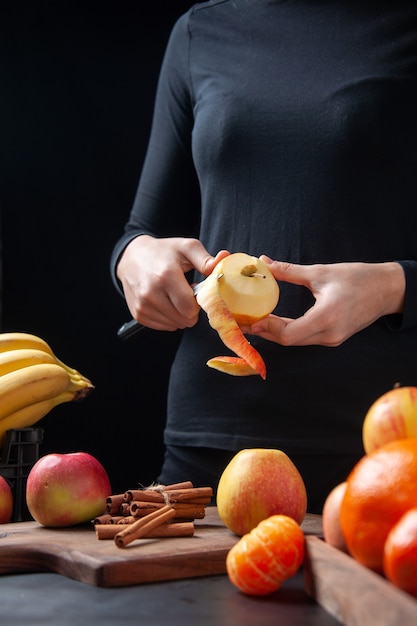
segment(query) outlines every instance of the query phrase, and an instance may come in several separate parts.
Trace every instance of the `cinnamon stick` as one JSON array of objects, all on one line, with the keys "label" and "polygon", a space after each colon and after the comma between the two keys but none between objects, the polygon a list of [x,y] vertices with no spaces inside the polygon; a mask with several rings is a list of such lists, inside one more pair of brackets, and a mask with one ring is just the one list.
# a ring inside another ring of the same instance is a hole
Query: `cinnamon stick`
[{"label": "cinnamon stick", "polygon": [[170,491],[174,489],[185,489],[194,488],[193,483],[190,481],[185,481],[183,482],[175,483],[167,485],[162,485],[165,489]]},{"label": "cinnamon stick", "polygon": [[110,514],[114,514],[119,512],[121,506],[124,501],[124,494],[116,494],[109,496],[106,500],[106,512]]},{"label": "cinnamon stick", "polygon": [[94,518],[93,523],[94,524],[111,524],[113,523],[113,519],[112,515],[105,513]]},{"label": "cinnamon stick", "polygon": [[116,546],[122,548],[126,547],[130,543],[138,538],[145,537],[147,533],[162,525],[175,516],[175,511],[171,506],[167,505],[139,519],[132,524],[128,524],[123,530],[116,534],[114,538]]},{"label": "cinnamon stick", "polygon": [[192,489],[194,484],[190,481],[182,481],[184,482],[175,483],[168,485],[156,484],[145,488],[133,490],[128,490],[124,493],[124,497],[126,501],[130,502],[131,500],[135,499],[135,495],[139,495],[145,491],[153,491],[157,493],[163,491],[169,491],[177,489]]},{"label": "cinnamon stick", "polygon": [[[195,530],[193,522],[172,523],[164,524],[147,532],[146,538],[184,537],[193,535]],[[102,525],[97,525],[95,528],[97,539],[102,540],[108,540],[113,539],[120,531],[120,525],[115,525],[106,524]]]},{"label": "cinnamon stick", "polygon": [[[180,503],[173,503],[169,505],[174,511],[176,517],[188,519],[194,519],[196,518],[201,519],[205,517],[205,508],[204,504]],[[161,503],[154,503],[143,501],[132,501],[130,504],[130,513],[135,517],[144,517],[155,511],[160,510],[166,506]]]},{"label": "cinnamon stick", "polygon": [[129,504],[127,502],[123,502],[120,507],[120,515],[124,516],[128,516],[131,513]]},{"label": "cinnamon stick", "polygon": [[190,489],[177,489],[169,490],[168,494],[169,500],[175,502],[192,501],[203,500],[207,502],[210,502],[213,495],[213,491],[212,487],[197,487]]},{"label": "cinnamon stick", "polygon": [[134,522],[138,519],[137,518],[131,515],[127,515],[129,516],[122,516],[115,518],[114,517],[116,525],[129,524]]},{"label": "cinnamon stick", "polygon": [[133,501],[163,502],[193,502],[204,504],[209,504],[213,495],[213,489],[210,487],[202,487],[198,488],[178,489],[163,490],[161,491],[155,489],[133,490],[128,491],[125,496],[127,501],[132,502]]}]

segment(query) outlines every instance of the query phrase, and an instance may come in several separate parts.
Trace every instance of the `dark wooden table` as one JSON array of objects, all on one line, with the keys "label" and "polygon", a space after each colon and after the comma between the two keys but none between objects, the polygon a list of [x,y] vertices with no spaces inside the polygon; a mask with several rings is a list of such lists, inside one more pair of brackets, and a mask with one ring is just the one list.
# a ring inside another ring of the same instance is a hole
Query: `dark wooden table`
[{"label": "dark wooden table", "polygon": [[49,624],[56,626],[89,626],[96,624],[111,626],[141,624],[147,626],[335,626],[340,623],[304,592],[303,571],[293,578],[289,580],[275,593],[263,598],[245,596],[232,586],[226,575],[144,584],[118,588],[99,588],[53,573],[32,573],[5,575],[0,576],[0,623],[10,626],[45,626]]}]

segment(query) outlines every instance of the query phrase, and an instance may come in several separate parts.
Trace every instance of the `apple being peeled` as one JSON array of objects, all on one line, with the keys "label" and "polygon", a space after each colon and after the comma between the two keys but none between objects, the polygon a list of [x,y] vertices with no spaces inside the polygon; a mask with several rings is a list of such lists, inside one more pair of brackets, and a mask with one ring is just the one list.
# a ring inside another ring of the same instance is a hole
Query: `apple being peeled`
[{"label": "apple being peeled", "polygon": [[362,435],[363,445],[366,453],[371,452],[392,441],[403,438],[413,438],[417,437],[417,387],[409,386],[403,387],[395,387],[381,396],[372,404],[367,413],[364,420],[362,430]]},{"label": "apple being peeled", "polygon": [[226,527],[239,536],[249,533],[254,528],[263,520],[273,515],[285,515],[293,519],[300,524],[304,518],[307,510],[307,495],[305,485],[301,475],[292,461],[283,451],[275,449],[254,448],[242,450],[235,455],[223,471],[218,484],[217,493],[217,506],[219,515]]},{"label": "apple being peeled", "polygon": [[276,280],[266,264],[257,257],[242,253],[234,253],[222,259],[216,266],[213,272],[206,280],[207,282],[214,281],[219,294],[226,304],[231,314],[239,325],[249,325],[269,315],[276,306],[279,298],[279,288]]},{"label": "apple being peeled", "polygon": [[226,356],[215,357],[207,362],[208,366],[232,375],[239,376],[258,374],[265,380],[266,374],[266,367],[261,355],[250,344],[241,331],[239,325],[249,325],[269,315],[277,305],[279,298],[279,288],[277,282],[266,264],[258,258],[244,253],[234,253],[220,260],[210,275],[200,284],[196,297],[198,303],[207,314],[210,324],[218,333],[224,344],[235,353],[238,357]]},{"label": "apple being peeled", "polygon": [[87,522],[104,512],[106,507],[106,500],[111,494],[111,486],[109,478],[102,464],[93,456],[85,452],[76,452],[63,454],[54,453],[43,456],[34,465],[28,475],[26,487],[26,500],[28,509],[33,518],[41,524],[48,527],[68,527]]},{"label": "apple being peeled", "polygon": [[11,521],[13,512],[13,496],[11,488],[7,480],[2,476],[0,476],[0,524],[7,523]]}]

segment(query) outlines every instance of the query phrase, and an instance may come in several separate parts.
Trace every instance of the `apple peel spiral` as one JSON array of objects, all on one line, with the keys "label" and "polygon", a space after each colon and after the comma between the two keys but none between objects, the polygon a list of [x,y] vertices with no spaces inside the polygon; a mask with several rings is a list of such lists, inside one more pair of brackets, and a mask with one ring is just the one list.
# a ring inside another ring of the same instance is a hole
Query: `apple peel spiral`
[{"label": "apple peel spiral", "polygon": [[196,295],[197,302],[206,313],[211,327],[217,332],[225,345],[238,356],[217,356],[206,362],[207,366],[233,376],[260,375],[265,381],[266,375],[266,365],[261,355],[250,343],[240,329],[239,324],[251,324],[269,315],[276,307],[279,297],[279,286],[266,264],[258,258],[244,253],[234,253],[221,260],[216,266],[213,271],[200,285]]}]

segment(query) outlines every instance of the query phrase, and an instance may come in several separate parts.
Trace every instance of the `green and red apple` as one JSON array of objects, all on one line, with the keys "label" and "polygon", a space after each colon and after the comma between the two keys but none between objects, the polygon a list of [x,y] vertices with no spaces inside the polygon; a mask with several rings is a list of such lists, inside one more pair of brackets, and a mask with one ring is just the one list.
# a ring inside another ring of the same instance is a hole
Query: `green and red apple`
[{"label": "green and red apple", "polygon": [[13,512],[13,495],[12,490],[8,482],[4,476],[0,476],[0,524],[7,523],[11,521]]},{"label": "green and red apple", "polygon": [[217,356],[207,362],[208,366],[226,373],[237,376],[244,376],[258,374],[265,380],[266,374],[265,363],[257,350],[251,346],[240,329],[240,325],[249,325],[269,315],[277,305],[279,298],[279,287],[267,264],[257,257],[242,253],[234,253],[220,260],[210,275],[200,284],[196,297],[198,303],[207,314],[210,324],[218,333],[224,344],[238,356]]},{"label": "green and red apple", "polygon": [[85,452],[74,452],[64,454],[52,453],[41,457],[34,465],[28,475],[26,487],[26,500],[28,509],[33,518],[43,526],[52,527],[67,527],[88,522],[105,511],[107,498],[111,495],[111,486],[109,477],[103,465],[93,456]]},{"label": "green and red apple", "polygon": [[413,438],[417,437],[417,387],[411,386],[406,386],[402,387],[395,387],[376,399],[369,409],[363,422],[362,431],[362,435],[363,445],[366,453],[371,452],[391,441],[404,438]]},{"label": "green and red apple", "polygon": [[217,493],[217,504],[219,516],[227,528],[239,536],[248,533],[263,520],[273,515],[282,514],[290,517],[300,524],[304,518],[307,510],[307,494],[305,484],[301,475],[296,466],[286,453],[277,449],[253,448],[242,450],[235,455],[223,471],[218,484]]}]

